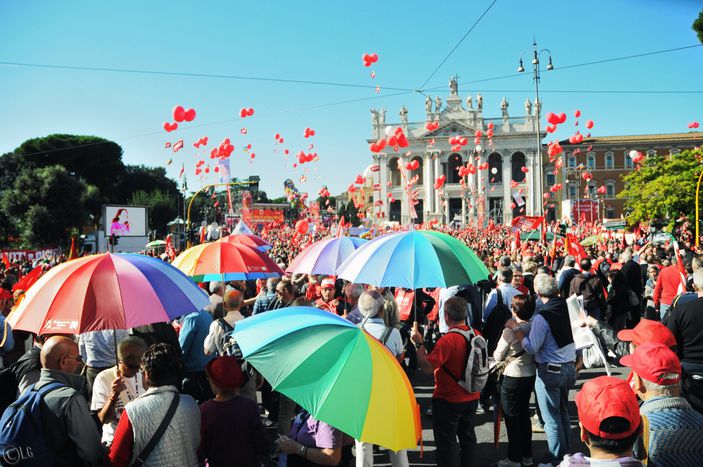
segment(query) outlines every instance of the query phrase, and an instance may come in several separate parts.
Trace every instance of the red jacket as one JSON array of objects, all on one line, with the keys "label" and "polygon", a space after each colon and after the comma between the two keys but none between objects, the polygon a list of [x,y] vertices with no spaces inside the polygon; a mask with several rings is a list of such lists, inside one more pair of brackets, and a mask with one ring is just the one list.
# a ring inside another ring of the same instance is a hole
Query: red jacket
[{"label": "red jacket", "polygon": [[685,291],[685,278],[683,278],[677,264],[673,264],[663,269],[662,269],[657,279],[653,295],[653,299],[657,307],[661,302],[669,306],[680,291]]}]

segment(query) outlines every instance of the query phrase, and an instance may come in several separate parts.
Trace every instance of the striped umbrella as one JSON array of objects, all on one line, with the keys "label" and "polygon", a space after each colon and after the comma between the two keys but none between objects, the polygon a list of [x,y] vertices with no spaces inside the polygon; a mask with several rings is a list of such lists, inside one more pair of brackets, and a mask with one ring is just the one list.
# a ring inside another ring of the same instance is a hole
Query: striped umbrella
[{"label": "striped umbrella", "polygon": [[271,245],[259,237],[253,234],[247,234],[243,233],[241,234],[233,234],[223,237],[219,241],[232,243],[236,244],[240,244],[251,247],[263,252],[271,249],[273,245]]},{"label": "striped umbrella", "polygon": [[38,334],[50,334],[55,333],[76,334],[100,330],[126,329],[161,322],[171,321],[177,317],[200,310],[209,303],[208,297],[196,284],[180,271],[161,260],[142,255],[104,253],[76,259],[59,265],[49,270],[30,287],[21,303],[8,317],[8,322],[13,329],[29,331]]},{"label": "striped umbrella", "polygon": [[341,236],[322,240],[314,243],[303,250],[292,260],[290,265],[286,271],[297,273],[333,275],[340,264],[350,256],[353,252],[367,241],[362,238]]}]

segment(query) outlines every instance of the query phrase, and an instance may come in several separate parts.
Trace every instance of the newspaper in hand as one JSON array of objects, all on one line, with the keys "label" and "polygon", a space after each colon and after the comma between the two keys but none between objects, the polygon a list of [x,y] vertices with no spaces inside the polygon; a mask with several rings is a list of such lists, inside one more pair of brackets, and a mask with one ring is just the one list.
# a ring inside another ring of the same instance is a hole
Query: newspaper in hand
[{"label": "newspaper in hand", "polygon": [[567,304],[574,342],[577,350],[591,347],[594,343],[592,336],[587,327],[581,325],[586,316],[585,310],[583,306],[583,297],[581,296],[571,295],[566,301]]}]

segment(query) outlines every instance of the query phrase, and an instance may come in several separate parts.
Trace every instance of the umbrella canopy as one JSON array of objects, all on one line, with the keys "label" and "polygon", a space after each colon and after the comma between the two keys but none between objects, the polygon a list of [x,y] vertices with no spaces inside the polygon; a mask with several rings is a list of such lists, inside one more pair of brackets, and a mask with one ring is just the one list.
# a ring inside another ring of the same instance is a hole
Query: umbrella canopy
[{"label": "umbrella canopy", "polygon": [[398,362],[380,342],[345,319],[325,311],[308,307],[292,307],[268,312],[238,322],[234,334],[245,360],[254,366],[276,390],[287,396],[307,410],[317,419],[323,421],[357,439],[396,450],[416,448],[421,432],[419,410],[411,385]]},{"label": "umbrella canopy", "polygon": [[333,275],[338,267],[358,248],[368,241],[355,237],[350,237],[343,236],[339,237],[326,239],[314,243],[303,250],[292,261],[286,272],[312,274],[320,274]]},{"label": "umbrella canopy", "polygon": [[263,252],[271,249],[273,245],[271,245],[259,237],[255,235],[251,234],[232,234],[219,239],[223,242],[226,242],[245,245],[259,250]]},{"label": "umbrella canopy", "polygon": [[388,234],[372,240],[358,248],[336,271],[339,277],[353,282],[381,286],[392,286],[413,289],[428,287],[446,287],[471,283],[475,283],[488,277],[489,271],[475,253],[462,242],[452,236],[438,232],[421,230],[411,230],[406,232]]},{"label": "umbrella canopy", "polygon": [[207,295],[185,275],[167,263],[144,255],[103,253],[73,260],[54,267],[42,276],[28,291],[19,306],[8,316],[8,322],[13,329],[28,331],[39,334],[63,333],[76,334],[99,330],[126,329],[170,320],[201,309],[209,303]]},{"label": "umbrella canopy", "polygon": [[581,246],[592,246],[597,244],[603,240],[603,238],[599,235],[592,235],[587,237],[580,241]]},{"label": "umbrella canopy", "polygon": [[260,279],[283,276],[285,272],[265,254],[253,248],[239,244],[218,241],[198,245],[190,248],[181,253],[171,264],[198,282]]},{"label": "umbrella canopy", "polygon": [[145,245],[146,248],[153,249],[164,247],[167,245],[166,241],[160,240],[156,240],[151,242],[150,242]]}]

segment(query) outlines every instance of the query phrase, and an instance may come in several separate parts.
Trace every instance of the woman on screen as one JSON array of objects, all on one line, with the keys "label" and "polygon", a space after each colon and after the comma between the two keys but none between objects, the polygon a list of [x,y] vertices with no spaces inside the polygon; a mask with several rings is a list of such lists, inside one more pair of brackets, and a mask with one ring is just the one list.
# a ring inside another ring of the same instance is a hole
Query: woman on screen
[{"label": "woman on screen", "polygon": [[115,217],[112,220],[112,222],[110,230],[110,234],[119,236],[124,235],[130,232],[130,227],[128,219],[128,213],[127,209],[121,208],[117,210]]}]

